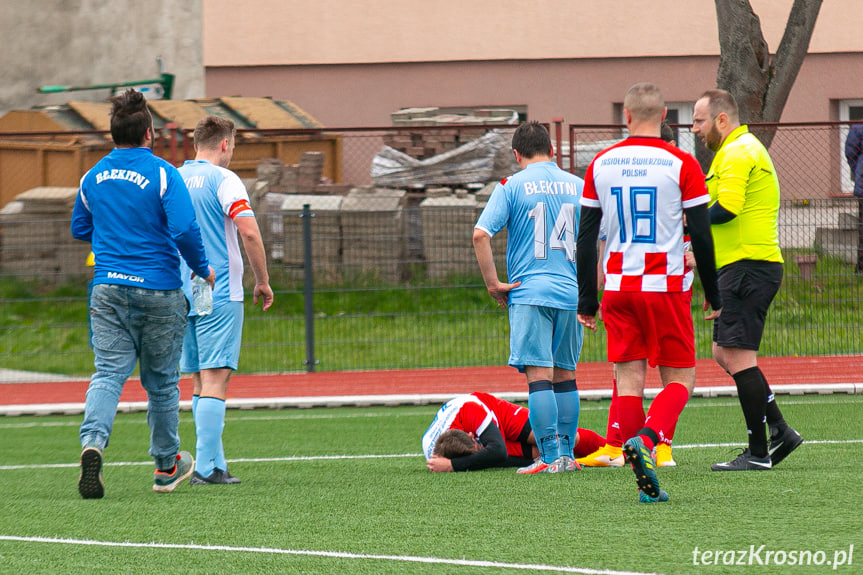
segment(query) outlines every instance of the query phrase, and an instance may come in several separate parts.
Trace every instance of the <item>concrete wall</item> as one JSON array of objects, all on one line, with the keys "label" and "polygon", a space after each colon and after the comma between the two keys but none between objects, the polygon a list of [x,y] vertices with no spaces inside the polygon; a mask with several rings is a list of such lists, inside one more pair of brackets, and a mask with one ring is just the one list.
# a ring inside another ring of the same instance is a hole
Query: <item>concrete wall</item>
[{"label": "concrete wall", "polygon": [[3,39],[3,48],[0,52],[0,115],[12,110],[73,100],[102,101],[110,95],[109,90],[70,92],[53,95],[39,95],[36,90],[43,85],[77,85],[109,83],[154,78],[160,75],[157,58],[162,57],[165,72],[176,75],[173,99],[180,99],[204,96],[202,0],[149,0],[145,2],[126,0],[32,0],[27,2],[0,0],[0,35]]}]

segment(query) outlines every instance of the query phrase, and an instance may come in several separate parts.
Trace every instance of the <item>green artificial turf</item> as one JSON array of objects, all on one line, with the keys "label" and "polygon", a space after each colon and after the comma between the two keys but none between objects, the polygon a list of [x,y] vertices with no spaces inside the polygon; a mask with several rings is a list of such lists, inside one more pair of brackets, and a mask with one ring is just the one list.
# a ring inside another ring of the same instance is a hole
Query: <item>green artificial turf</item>
[{"label": "green artificial turf", "polygon": [[[593,573],[603,569],[634,573],[828,573],[833,565],[787,565],[791,551],[832,561],[854,545],[854,552],[835,573],[859,573],[863,565],[863,517],[857,508],[863,457],[862,396],[779,396],[785,417],[807,441],[782,464],[767,472],[714,473],[709,464],[734,457],[732,444],[742,444],[746,433],[736,399],[694,399],[684,412],[676,431],[674,455],[679,467],[658,469],[661,486],[671,494],[667,504],[638,504],[634,479],[629,469],[591,469],[560,475],[519,476],[511,469],[445,474],[429,474],[420,455],[420,439],[438,405],[267,411],[228,410],[224,441],[231,472],[244,482],[234,486],[182,486],[168,495],[152,493],[152,463],[148,456],[148,431],[144,413],[118,414],[110,446],[105,450],[105,499],[83,501],[76,492],[79,416],[0,418],[0,484],[4,489],[0,514],[0,573],[150,573],[180,571],[187,573],[479,573],[560,572]],[[583,402],[581,425],[604,432],[607,402]],[[190,412],[181,413],[182,447],[194,452],[194,431]],[[735,560],[765,545],[752,566],[723,565],[731,553]],[[784,553],[785,565],[758,565],[768,551]],[[718,566],[704,550],[722,552]]]}]

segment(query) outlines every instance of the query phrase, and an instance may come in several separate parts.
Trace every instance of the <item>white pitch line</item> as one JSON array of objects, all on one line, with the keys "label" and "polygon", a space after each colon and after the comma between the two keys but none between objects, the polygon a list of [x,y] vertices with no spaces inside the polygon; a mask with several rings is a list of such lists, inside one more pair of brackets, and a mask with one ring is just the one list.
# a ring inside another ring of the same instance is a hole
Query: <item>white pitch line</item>
[{"label": "white pitch line", "polygon": [[589,575],[661,575],[656,573],[585,568],[579,567],[509,563],[481,560],[455,559],[404,555],[362,554],[343,552],[270,548],[262,547],[240,547],[220,545],[187,544],[122,542],[15,536],[9,535],[0,535],[0,540],[28,543],[48,543],[87,546],[156,549],[168,549],[252,553],[350,559],[379,560],[414,563],[523,570],[528,571],[548,571]]},{"label": "white pitch line", "polygon": [[[228,398],[226,406],[230,409],[254,409],[334,407],[347,407],[421,405],[444,403],[454,394],[391,394],[387,395],[322,396],[252,398]],[[776,395],[794,395],[817,394],[821,395],[840,394],[863,395],[863,383],[842,383],[824,384],[803,383],[799,384],[776,384],[771,387]],[[0,415],[12,416],[25,415],[74,414],[84,413],[85,403],[59,403],[48,404],[0,405]],[[734,386],[700,386],[693,392],[695,397],[717,397],[736,396],[737,392]],[[610,390],[606,389],[581,390],[580,398],[598,400],[610,399]],[[118,409],[122,412],[141,412],[147,409],[147,401],[120,402]],[[491,392],[501,398],[513,401],[523,401],[527,399],[527,392]],[[653,398],[660,392],[660,388],[647,388],[644,397]],[[191,400],[180,401],[180,408],[187,411],[191,406]]]},{"label": "white pitch line", "polygon": [[[383,416],[394,417],[428,417],[433,406],[429,405],[426,409],[407,411],[407,406],[399,407],[400,412],[394,415],[388,411],[377,408],[373,411],[365,411],[361,413],[302,413],[280,411],[275,415],[242,415],[242,410],[229,410],[226,415],[226,421],[279,421],[302,420],[330,420],[375,418]],[[812,398],[804,400],[782,399],[781,405],[817,405],[841,403],[863,403],[863,397],[840,395],[839,394]],[[46,427],[80,427],[80,419],[76,417],[75,421],[37,421],[18,423],[0,423],[0,429],[20,429]],[[739,402],[714,402],[688,404],[685,409],[723,407],[739,407]],[[139,424],[145,420],[145,414],[135,418],[128,413],[129,417],[116,418],[115,426],[125,424]],[[597,411],[607,411],[608,405],[582,405],[580,412]]]},{"label": "white pitch line", "polygon": [[[340,455],[304,456],[294,456],[263,458],[247,458],[227,459],[228,463],[238,462],[247,463],[280,462],[307,461],[340,460],[381,459],[420,457],[421,453],[412,453],[410,454],[392,454]],[[56,464],[34,464],[12,465],[0,465],[0,471],[20,469],[46,469],[79,467],[80,463],[58,463]],[[153,461],[141,461],[139,462],[107,462],[102,465],[109,467],[114,466],[120,467],[127,466],[153,466]]]},{"label": "white pitch line", "polygon": [[[432,406],[422,411],[401,412],[394,414],[379,410],[373,412],[353,413],[318,413],[314,414],[308,413],[286,413],[275,415],[235,415],[229,410],[226,414],[225,422],[240,421],[289,421],[358,419],[388,417],[398,418],[403,417],[429,417],[433,416]],[[18,423],[0,423],[0,429],[21,429],[43,427],[78,427],[82,424],[79,417],[72,421],[51,421],[47,422],[37,421]],[[121,424],[133,424],[138,425],[147,419],[144,413],[138,417],[130,416],[116,419],[114,423],[115,427]],[[607,406],[601,408],[597,406],[591,409],[600,409],[607,410]],[[184,418],[184,414],[181,414],[181,422]]]},{"label": "white pitch line", "polygon": [[[228,463],[298,462],[303,461],[335,461],[373,459],[391,459],[423,457],[422,453],[407,453],[405,454],[378,454],[344,455],[294,456],[258,458],[245,458],[227,459]],[[57,463],[53,464],[38,464],[0,465],[0,471],[28,469],[44,469],[77,468],[80,463]],[[743,447],[743,443],[731,442],[729,443],[711,443],[674,445],[673,449],[691,449]],[[835,445],[863,443],[863,439],[831,440],[812,440],[806,439],[804,445]],[[153,466],[152,461],[140,461],[138,462],[107,462],[103,465],[109,467],[138,466]]]},{"label": "white pitch line", "polygon": [[[672,449],[714,448],[719,447],[741,447],[745,445],[743,443],[730,443],[691,444],[674,445]],[[807,445],[818,444],[822,445],[841,444],[846,444],[863,443],[863,439],[831,440],[813,440],[805,439],[803,443]]]}]

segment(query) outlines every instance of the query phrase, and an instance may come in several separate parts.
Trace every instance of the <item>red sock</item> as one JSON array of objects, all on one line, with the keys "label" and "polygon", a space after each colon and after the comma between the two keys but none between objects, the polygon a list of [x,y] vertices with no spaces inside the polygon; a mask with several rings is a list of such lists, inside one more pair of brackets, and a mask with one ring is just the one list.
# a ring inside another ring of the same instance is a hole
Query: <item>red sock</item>
[{"label": "red sock", "polygon": [[618,415],[619,431],[621,438],[625,441],[637,435],[640,430],[645,426],[645,415],[642,397],[634,396],[618,395],[617,401],[618,405],[617,411]]},{"label": "red sock", "polygon": [[[680,414],[688,401],[689,393],[684,385],[676,382],[671,382],[653,399],[644,426],[652,430],[661,442],[669,437],[669,433],[673,435],[673,432]],[[646,439],[645,444],[650,450],[654,447],[652,438],[642,435],[642,439]]]},{"label": "red sock", "polygon": [[578,437],[578,442],[574,449],[574,456],[577,458],[584,457],[594,452],[604,446],[606,442],[606,439],[597,433],[591,430],[580,428],[577,429]]},{"label": "red sock", "polygon": [[606,436],[606,443],[611,446],[622,447],[623,441],[620,431],[618,412],[618,400],[616,379],[613,379],[613,388],[611,402],[609,409]]}]

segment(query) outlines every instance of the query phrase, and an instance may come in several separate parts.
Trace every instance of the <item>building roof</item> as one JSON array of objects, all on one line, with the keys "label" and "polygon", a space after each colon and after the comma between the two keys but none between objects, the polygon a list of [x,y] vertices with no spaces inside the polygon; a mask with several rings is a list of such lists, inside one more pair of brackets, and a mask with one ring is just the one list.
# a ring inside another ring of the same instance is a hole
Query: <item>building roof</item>
[{"label": "building roof", "polygon": [[[219,98],[184,100],[152,100],[148,102],[157,129],[174,122],[182,130],[192,130],[200,119],[208,115],[215,115],[231,119],[238,129],[258,128],[266,129],[320,128],[324,125],[292,102],[260,97],[227,97]],[[35,107],[27,110],[13,110],[0,118],[0,131],[72,131],[95,130],[105,131],[110,129],[110,102],[82,102],[72,101],[65,104]]]}]

